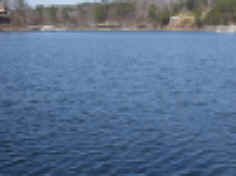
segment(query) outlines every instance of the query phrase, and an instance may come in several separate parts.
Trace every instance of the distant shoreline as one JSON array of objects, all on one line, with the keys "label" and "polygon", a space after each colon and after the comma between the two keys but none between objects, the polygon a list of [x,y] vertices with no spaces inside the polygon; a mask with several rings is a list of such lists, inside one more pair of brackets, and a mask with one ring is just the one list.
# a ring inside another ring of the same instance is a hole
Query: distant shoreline
[{"label": "distant shoreline", "polygon": [[226,32],[232,33],[236,33],[236,25],[214,26],[206,26],[199,28],[190,28],[182,27],[184,28],[178,27],[172,27],[154,28],[139,28],[134,26],[130,27],[123,27],[119,28],[111,27],[113,28],[106,27],[102,28],[94,27],[73,27],[61,26],[45,25],[35,26],[37,25],[19,26],[3,25],[5,26],[0,26],[0,32],[34,32],[32,31],[41,32],[56,32],[75,31],[187,31],[192,32],[190,31],[197,32],[217,32],[228,33]]}]

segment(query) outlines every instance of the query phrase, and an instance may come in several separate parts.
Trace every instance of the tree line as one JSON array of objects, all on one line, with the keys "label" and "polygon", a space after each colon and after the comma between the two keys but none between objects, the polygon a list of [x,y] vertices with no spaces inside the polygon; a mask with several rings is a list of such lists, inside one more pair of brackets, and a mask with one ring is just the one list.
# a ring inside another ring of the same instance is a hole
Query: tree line
[{"label": "tree line", "polygon": [[195,25],[199,27],[203,25],[210,25],[231,24],[236,23],[236,0],[174,0],[169,3],[161,4],[159,0],[101,0],[100,2],[88,3],[82,3],[75,5],[55,5],[49,6],[39,5],[33,8],[28,5],[25,0],[5,0],[5,4],[11,11],[10,15],[11,23],[18,26],[29,25],[55,25],[88,27],[100,24],[118,24],[122,26],[132,26],[146,24],[150,24],[154,27],[160,27],[168,25],[171,16],[174,16],[186,11],[192,14],[195,19]]}]

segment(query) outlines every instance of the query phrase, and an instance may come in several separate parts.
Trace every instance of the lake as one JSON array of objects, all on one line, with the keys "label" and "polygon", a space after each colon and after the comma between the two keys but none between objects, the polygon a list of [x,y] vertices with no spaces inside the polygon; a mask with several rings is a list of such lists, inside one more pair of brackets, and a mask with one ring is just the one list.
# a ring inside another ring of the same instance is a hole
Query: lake
[{"label": "lake", "polygon": [[48,32],[10,33],[0,33],[0,176],[139,176],[234,176],[236,172],[236,34],[225,34],[193,32],[85,32],[64,32],[52,33]]}]

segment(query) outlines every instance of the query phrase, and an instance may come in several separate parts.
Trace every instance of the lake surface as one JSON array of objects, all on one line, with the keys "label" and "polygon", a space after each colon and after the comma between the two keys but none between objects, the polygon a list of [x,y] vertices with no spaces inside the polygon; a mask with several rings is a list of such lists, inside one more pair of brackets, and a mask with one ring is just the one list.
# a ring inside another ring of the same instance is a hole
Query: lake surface
[{"label": "lake surface", "polygon": [[0,176],[7,176],[179,176],[234,176],[236,172],[236,35],[229,34],[182,32],[61,32],[57,33],[0,33]]}]

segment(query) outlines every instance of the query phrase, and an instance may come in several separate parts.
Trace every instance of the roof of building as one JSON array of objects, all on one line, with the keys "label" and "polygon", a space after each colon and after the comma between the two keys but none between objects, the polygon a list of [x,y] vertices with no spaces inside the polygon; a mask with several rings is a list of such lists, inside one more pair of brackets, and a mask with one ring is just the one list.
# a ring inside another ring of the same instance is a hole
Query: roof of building
[{"label": "roof of building", "polygon": [[0,4],[0,12],[6,12],[6,10],[3,4],[1,2]]}]

